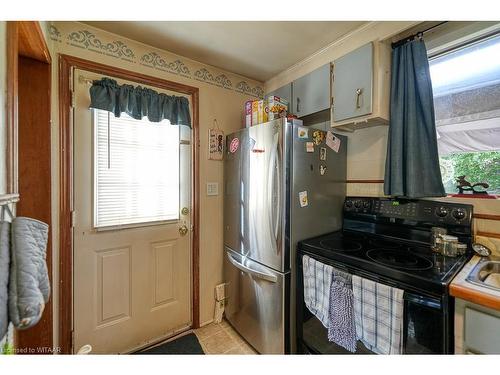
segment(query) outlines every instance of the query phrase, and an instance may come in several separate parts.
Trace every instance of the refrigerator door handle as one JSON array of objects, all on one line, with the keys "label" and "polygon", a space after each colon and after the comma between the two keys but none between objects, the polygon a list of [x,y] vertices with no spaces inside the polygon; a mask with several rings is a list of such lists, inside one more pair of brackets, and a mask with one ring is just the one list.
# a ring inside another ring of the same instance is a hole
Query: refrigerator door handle
[{"label": "refrigerator door handle", "polygon": [[[279,135],[280,134],[276,133],[271,156],[270,159],[269,175],[268,180],[270,185],[268,195],[269,199],[268,205],[269,209],[272,228],[275,240],[278,241],[280,226],[279,226],[281,215],[281,185],[279,180],[275,186],[275,177],[277,174],[278,178],[281,174],[279,168],[280,168],[279,151]],[[272,199],[275,188],[277,189],[277,206],[275,210]],[[280,246],[277,246],[278,254],[280,250]]]},{"label": "refrigerator door handle", "polygon": [[275,283],[277,282],[277,277],[274,275],[266,273],[251,269],[251,268],[244,265],[239,262],[232,257],[231,254],[227,253],[228,260],[229,260],[231,264],[240,270],[251,275],[264,280]]}]

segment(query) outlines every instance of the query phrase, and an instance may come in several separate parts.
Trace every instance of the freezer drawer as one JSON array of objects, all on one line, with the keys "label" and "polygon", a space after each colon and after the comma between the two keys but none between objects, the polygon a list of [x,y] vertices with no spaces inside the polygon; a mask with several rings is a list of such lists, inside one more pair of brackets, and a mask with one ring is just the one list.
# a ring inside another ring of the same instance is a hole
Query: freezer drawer
[{"label": "freezer drawer", "polygon": [[240,335],[260,353],[265,354],[281,354],[289,351],[288,332],[288,298],[287,293],[290,277],[289,273],[279,273],[247,258],[231,250],[226,247],[224,253],[224,268],[227,296],[228,297],[225,312],[227,319]]}]

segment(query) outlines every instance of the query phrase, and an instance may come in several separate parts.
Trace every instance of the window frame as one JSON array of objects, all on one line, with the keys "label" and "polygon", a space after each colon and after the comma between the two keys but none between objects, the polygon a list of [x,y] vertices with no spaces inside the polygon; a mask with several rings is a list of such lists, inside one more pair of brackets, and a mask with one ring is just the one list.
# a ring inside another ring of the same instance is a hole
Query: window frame
[{"label": "window frame", "polygon": [[[487,41],[496,37],[500,36],[500,30],[496,29],[496,30],[477,36],[471,38],[462,42],[442,50],[428,54],[428,61],[429,63],[433,60],[474,45]],[[443,197],[443,199],[449,198],[472,199],[491,199],[496,200],[500,199],[500,194],[489,194],[485,195],[477,194],[468,194],[450,193],[446,192],[446,197]]]},{"label": "window frame", "polygon": [[[95,109],[90,109],[92,122],[92,170],[91,169],[92,177],[92,205],[91,209],[92,219],[92,225],[91,227],[93,232],[103,232],[145,228],[178,223],[181,221],[180,209],[181,203],[181,192],[180,179],[179,182],[179,193],[178,197],[179,201],[179,208],[176,219],[171,219],[132,223],[100,226],[96,226],[97,220],[97,180],[96,176],[97,146],[97,123],[96,119],[97,115]],[[179,170],[179,180],[180,178],[180,170],[181,166],[180,155],[180,148],[179,150]],[[181,143],[181,130],[179,129],[178,135],[179,137],[178,142]],[[180,126],[178,125],[169,125],[172,126]]]}]

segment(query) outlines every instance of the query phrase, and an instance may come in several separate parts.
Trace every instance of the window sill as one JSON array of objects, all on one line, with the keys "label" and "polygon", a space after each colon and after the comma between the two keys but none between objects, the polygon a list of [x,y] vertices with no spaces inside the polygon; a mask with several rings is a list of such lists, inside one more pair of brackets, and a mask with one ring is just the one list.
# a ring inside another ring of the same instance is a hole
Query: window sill
[{"label": "window sill", "polygon": [[447,194],[447,197],[452,198],[458,198],[477,199],[500,199],[500,195],[488,194],[480,195],[482,194],[474,194],[476,195],[470,194]]}]

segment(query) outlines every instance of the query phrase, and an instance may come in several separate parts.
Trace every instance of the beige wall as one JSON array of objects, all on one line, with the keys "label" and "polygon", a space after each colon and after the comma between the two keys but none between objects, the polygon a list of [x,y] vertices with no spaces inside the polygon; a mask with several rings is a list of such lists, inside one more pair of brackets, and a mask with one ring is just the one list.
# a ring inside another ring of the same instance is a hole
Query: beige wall
[{"label": "beige wall", "polygon": [[[308,58],[265,82],[266,92],[272,91],[353,50],[371,41],[378,40],[386,40],[394,37],[406,29],[415,26],[419,22],[370,22],[354,31]],[[375,180],[383,180],[384,176],[388,129],[387,125],[358,130],[352,133],[344,133],[348,138],[347,165],[347,179]],[[447,201],[455,201],[460,203],[473,204],[475,213],[500,215],[500,199],[494,200],[451,198],[442,198]],[[347,194],[355,196],[383,196],[383,183],[349,183],[347,187]],[[474,226],[476,231],[500,233],[500,225],[498,221],[475,219]],[[487,244],[500,255],[500,239],[482,237],[477,236],[476,240]]]},{"label": "beige wall", "polygon": [[[258,82],[161,50],[76,22],[54,22],[49,31],[53,62],[52,154],[53,158],[53,243],[57,247],[58,205],[59,194],[58,168],[59,164],[58,155],[59,151],[57,93],[57,54],[67,54],[181,83],[199,88],[200,138],[200,289],[200,320],[202,324],[210,322],[213,318],[214,306],[214,286],[222,281],[222,212],[223,162],[207,160],[207,132],[216,117],[220,127],[227,133],[241,128],[244,102],[263,93],[262,83]],[[219,182],[219,196],[206,196],[206,182]],[[57,290],[54,292],[54,313],[57,320]],[[54,253],[54,264],[58,264],[56,247]],[[175,61],[180,61],[174,66],[167,66]],[[54,280],[59,279],[56,271]],[[57,330],[54,335],[57,341]]]}]

